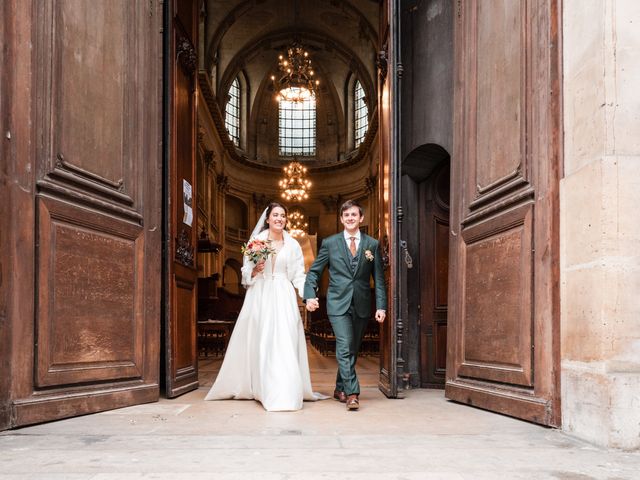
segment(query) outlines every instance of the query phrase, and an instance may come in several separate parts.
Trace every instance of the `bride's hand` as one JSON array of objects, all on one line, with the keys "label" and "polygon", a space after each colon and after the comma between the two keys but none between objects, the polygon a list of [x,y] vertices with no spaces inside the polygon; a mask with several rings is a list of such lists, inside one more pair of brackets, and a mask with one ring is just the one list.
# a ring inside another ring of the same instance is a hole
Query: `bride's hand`
[{"label": "bride's hand", "polygon": [[265,260],[262,260],[257,263],[252,272],[252,277],[255,277],[257,274],[262,273],[265,267]]}]

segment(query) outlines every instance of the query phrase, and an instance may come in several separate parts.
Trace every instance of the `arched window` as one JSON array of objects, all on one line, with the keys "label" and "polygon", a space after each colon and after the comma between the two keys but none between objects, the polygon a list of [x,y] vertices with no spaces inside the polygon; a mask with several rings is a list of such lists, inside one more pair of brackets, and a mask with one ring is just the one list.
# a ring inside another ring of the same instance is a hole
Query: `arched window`
[{"label": "arched window", "polygon": [[364,141],[368,128],[368,108],[366,103],[364,90],[359,80],[356,80],[354,86],[354,130],[355,148],[358,148],[360,144]]},{"label": "arched window", "polygon": [[239,147],[240,141],[240,83],[238,78],[236,77],[233,81],[229,89],[229,98],[225,110],[225,126],[231,139],[235,145]]},{"label": "arched window", "polygon": [[314,156],[316,153],[316,101],[315,96],[311,95],[310,97],[298,102],[290,101],[283,99],[279,100],[279,154],[282,156]]}]

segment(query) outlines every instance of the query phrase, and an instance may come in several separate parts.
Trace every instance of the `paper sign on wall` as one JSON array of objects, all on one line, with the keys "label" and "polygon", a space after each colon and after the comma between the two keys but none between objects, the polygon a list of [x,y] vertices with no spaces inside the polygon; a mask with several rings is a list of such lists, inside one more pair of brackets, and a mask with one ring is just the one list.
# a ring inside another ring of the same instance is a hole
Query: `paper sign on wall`
[{"label": "paper sign on wall", "polygon": [[188,181],[183,179],[183,198],[184,208],[183,223],[189,226],[192,226],[193,220],[192,197],[192,186]]}]

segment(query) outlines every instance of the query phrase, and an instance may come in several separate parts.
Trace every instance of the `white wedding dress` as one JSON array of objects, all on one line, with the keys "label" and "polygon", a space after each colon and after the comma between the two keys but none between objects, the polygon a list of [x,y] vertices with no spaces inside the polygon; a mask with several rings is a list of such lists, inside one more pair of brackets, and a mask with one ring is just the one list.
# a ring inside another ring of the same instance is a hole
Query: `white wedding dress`
[{"label": "white wedding dress", "polygon": [[[216,379],[204,400],[243,399],[259,400],[267,411],[290,411],[302,409],[303,400],[313,401],[328,398],[312,391],[305,336],[297,301],[295,287],[302,297],[305,279],[304,264],[301,247],[296,240],[284,231],[284,244],[278,254],[268,257],[263,273],[251,278],[254,263],[246,262],[242,269],[242,280],[247,289],[244,302],[229,342],[223,363]],[[259,234],[258,238],[265,240],[268,234],[267,229]]]}]

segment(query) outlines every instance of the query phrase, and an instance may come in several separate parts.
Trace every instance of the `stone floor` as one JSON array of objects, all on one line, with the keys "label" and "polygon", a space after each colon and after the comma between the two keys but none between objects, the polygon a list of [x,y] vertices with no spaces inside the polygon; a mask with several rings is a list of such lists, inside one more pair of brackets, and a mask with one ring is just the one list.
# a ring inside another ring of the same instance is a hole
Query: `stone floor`
[{"label": "stone floor", "polygon": [[[219,360],[205,360],[200,363],[202,388],[174,400],[168,400],[14,430],[0,434],[0,479],[77,480],[164,479],[261,479],[338,479],[342,480],[417,479],[477,480],[494,479],[623,480],[640,479],[640,454],[603,450],[570,437],[561,432],[447,401],[440,390],[413,390],[402,400],[387,400],[376,388],[377,358],[361,359],[359,371],[363,385],[361,410],[347,413],[343,405],[333,400],[305,404],[299,412],[267,413],[254,401],[203,402],[203,398],[220,364]],[[321,356],[312,351],[310,357],[314,389],[330,394],[335,368],[335,359]]]}]

